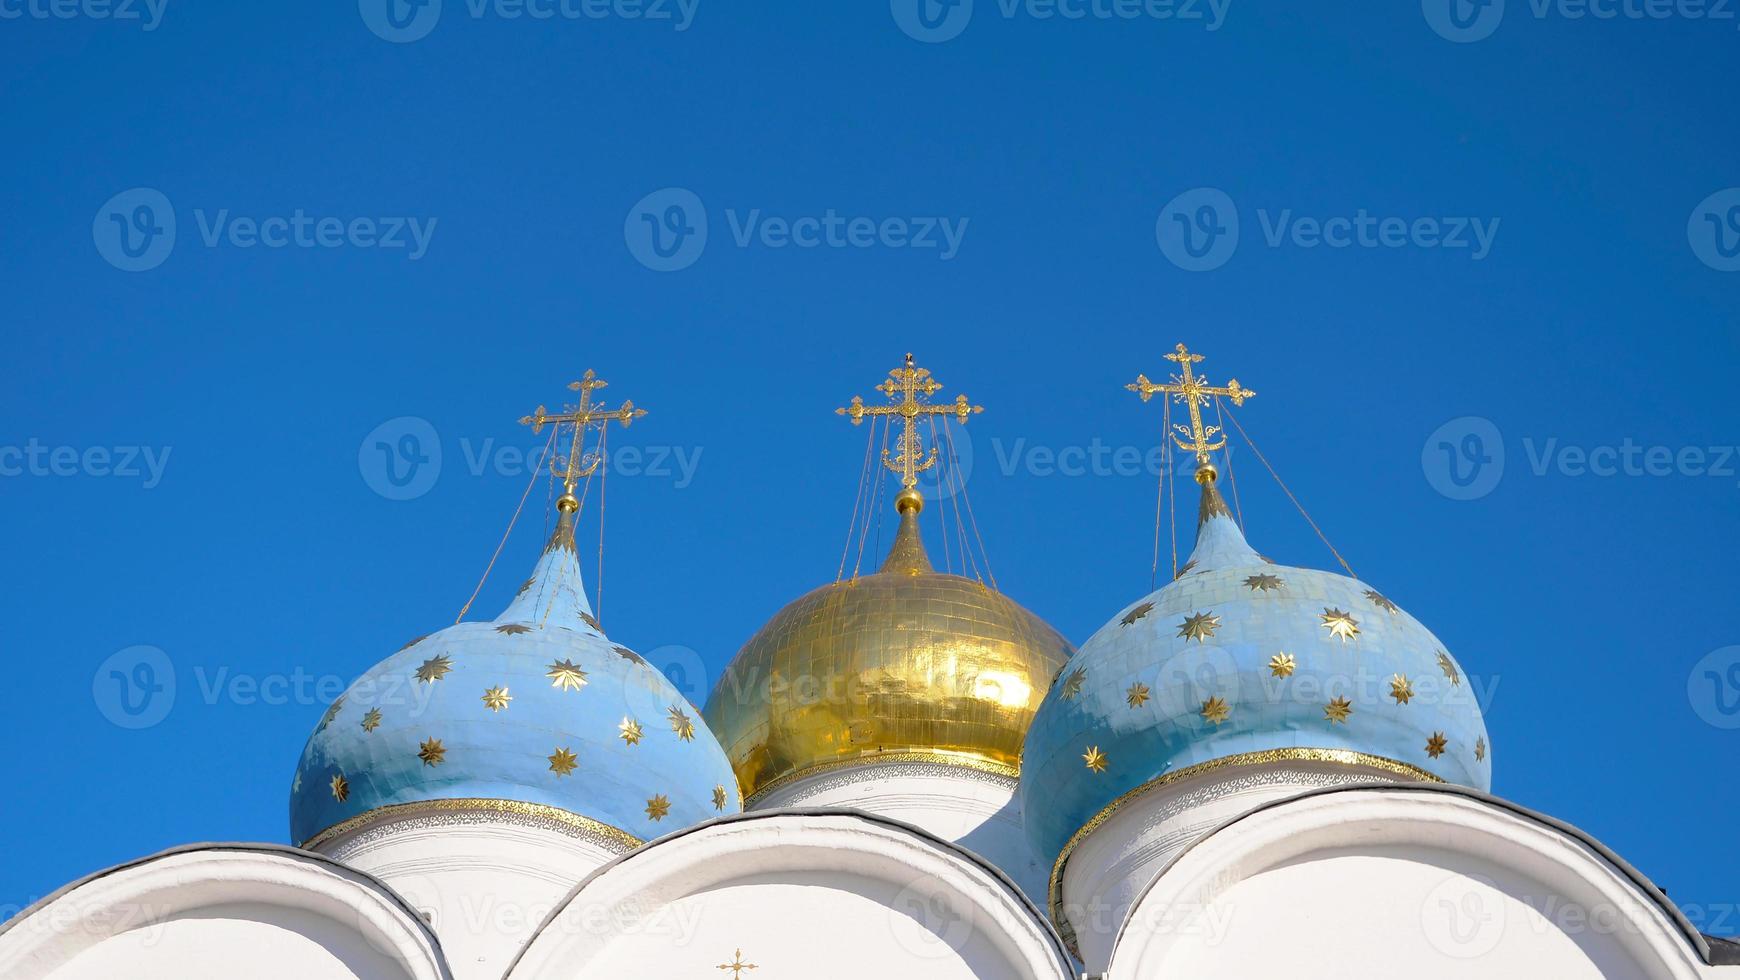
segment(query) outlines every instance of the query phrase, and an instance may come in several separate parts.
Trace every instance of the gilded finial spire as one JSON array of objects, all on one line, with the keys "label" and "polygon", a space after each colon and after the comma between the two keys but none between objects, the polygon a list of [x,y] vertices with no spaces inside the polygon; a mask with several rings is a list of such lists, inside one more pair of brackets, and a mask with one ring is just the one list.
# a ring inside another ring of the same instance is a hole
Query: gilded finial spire
[{"label": "gilded finial spire", "polygon": [[907,353],[903,367],[890,371],[889,377],[876,388],[890,399],[892,404],[881,406],[865,406],[861,397],[854,395],[848,407],[837,408],[835,413],[850,418],[853,425],[860,425],[865,416],[898,416],[903,424],[897,451],[892,454],[885,449],[882,455],[883,464],[891,471],[901,474],[903,488],[895,501],[901,514],[922,510],[923,498],[916,488],[917,474],[933,467],[937,460],[938,451],[935,445],[930,446],[927,454],[917,427],[920,416],[954,415],[963,425],[972,414],[982,413],[984,407],[971,404],[965,394],[959,395],[953,403],[942,405],[929,404],[929,398],[943,388],[926,369],[915,367],[913,354]]},{"label": "gilded finial spire", "polygon": [[571,382],[568,389],[580,392],[579,403],[560,413],[548,413],[543,405],[539,405],[533,414],[520,418],[520,424],[530,426],[535,434],[547,423],[571,426],[571,446],[565,455],[551,457],[551,472],[563,480],[564,492],[557,502],[558,510],[566,517],[579,509],[579,501],[573,492],[579,480],[592,475],[602,461],[595,453],[589,457],[584,451],[585,430],[593,427],[604,428],[612,421],[618,421],[625,427],[648,413],[625,400],[619,408],[613,409],[592,402],[592,392],[608,385],[589,368],[579,381]]},{"label": "gilded finial spire", "polygon": [[1189,352],[1181,342],[1173,353],[1164,356],[1180,366],[1180,373],[1173,375],[1170,383],[1153,383],[1142,374],[1126,388],[1139,394],[1144,403],[1157,393],[1168,395],[1186,406],[1190,420],[1189,425],[1174,423],[1169,434],[1179,449],[1195,454],[1198,464],[1196,479],[1206,487],[1215,480],[1217,473],[1210,460],[1210,452],[1226,446],[1226,438],[1220,426],[1205,424],[1200,410],[1210,396],[1224,396],[1239,406],[1256,392],[1241,386],[1236,379],[1230,379],[1226,386],[1218,387],[1209,384],[1207,378],[1194,374],[1191,366],[1204,360],[1202,355]]}]

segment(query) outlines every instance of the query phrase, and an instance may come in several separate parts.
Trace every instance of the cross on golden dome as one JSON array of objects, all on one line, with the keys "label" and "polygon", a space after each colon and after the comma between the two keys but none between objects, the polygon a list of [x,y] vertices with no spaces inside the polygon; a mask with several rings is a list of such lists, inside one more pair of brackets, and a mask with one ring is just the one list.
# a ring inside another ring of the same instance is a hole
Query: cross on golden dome
[{"label": "cross on golden dome", "polygon": [[1255,395],[1254,391],[1242,387],[1236,379],[1231,379],[1226,386],[1211,386],[1206,378],[1193,374],[1192,365],[1205,359],[1202,355],[1189,352],[1181,342],[1173,353],[1164,357],[1180,366],[1180,374],[1172,376],[1171,383],[1153,383],[1142,374],[1127,389],[1138,393],[1144,403],[1157,393],[1171,396],[1186,406],[1190,421],[1189,425],[1174,423],[1170,435],[1180,450],[1195,453],[1199,467],[1207,467],[1211,473],[1209,453],[1225,446],[1226,438],[1220,426],[1204,424],[1200,407],[1212,396],[1226,396],[1236,405],[1242,406],[1244,400]]},{"label": "cross on golden dome", "polygon": [[903,424],[898,451],[892,455],[885,448],[881,457],[888,470],[901,474],[904,484],[898,503],[902,509],[922,502],[916,490],[917,474],[934,467],[939,450],[932,444],[927,455],[916,427],[921,416],[954,415],[963,425],[972,414],[982,413],[984,407],[970,404],[966,394],[959,395],[952,404],[932,405],[927,399],[943,388],[926,369],[916,368],[913,354],[907,353],[903,367],[890,371],[888,379],[876,388],[894,403],[886,406],[866,406],[860,396],[854,396],[849,406],[836,409],[836,414],[849,417],[854,425],[860,425],[866,416],[897,416]]},{"label": "cross on golden dome", "polygon": [[538,433],[546,423],[571,426],[572,433],[571,445],[567,455],[551,458],[552,474],[563,479],[565,492],[558,501],[558,508],[569,513],[578,509],[578,501],[573,492],[579,480],[592,475],[601,461],[596,456],[589,462],[585,461],[584,438],[586,430],[591,427],[606,428],[611,421],[618,421],[626,428],[635,419],[646,415],[645,409],[636,409],[631,401],[625,400],[619,408],[613,409],[592,402],[592,392],[608,385],[589,368],[579,381],[571,382],[568,389],[580,392],[579,403],[560,413],[550,414],[543,405],[539,405],[533,414],[520,418],[520,424],[531,426],[533,432]]}]

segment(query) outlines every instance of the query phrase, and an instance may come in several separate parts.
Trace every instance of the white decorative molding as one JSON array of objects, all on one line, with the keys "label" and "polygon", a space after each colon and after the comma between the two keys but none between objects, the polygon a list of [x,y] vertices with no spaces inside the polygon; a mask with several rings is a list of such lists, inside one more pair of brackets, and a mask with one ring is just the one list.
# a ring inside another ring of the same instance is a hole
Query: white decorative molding
[{"label": "white decorative molding", "polygon": [[367,853],[382,843],[428,834],[436,834],[465,829],[485,829],[493,833],[511,834],[515,828],[525,828],[545,834],[554,834],[570,838],[602,849],[614,856],[634,849],[616,836],[540,814],[489,810],[440,810],[401,816],[382,815],[379,820],[321,843],[315,850],[349,864],[350,856]]}]

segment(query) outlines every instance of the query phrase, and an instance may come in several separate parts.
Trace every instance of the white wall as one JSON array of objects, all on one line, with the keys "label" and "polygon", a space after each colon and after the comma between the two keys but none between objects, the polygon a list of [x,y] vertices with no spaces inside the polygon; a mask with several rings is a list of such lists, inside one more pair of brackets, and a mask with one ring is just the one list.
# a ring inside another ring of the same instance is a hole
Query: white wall
[{"label": "white wall", "polygon": [[1678,925],[1646,889],[1578,837],[1504,805],[1450,792],[1421,792],[1387,787],[1326,793],[1288,800],[1229,824],[1184,853],[1139,899],[1122,928],[1107,971],[1109,980],[1186,976],[1203,980],[1265,976],[1438,980],[1467,977],[1572,980],[1596,978],[1692,978],[1737,970],[1707,967]]},{"label": "white wall", "polygon": [[789,807],[835,807],[859,809],[907,822],[968,849],[989,861],[1016,882],[1032,901],[1043,906],[1050,861],[1041,861],[1026,837],[1015,778],[956,766],[919,762],[869,763],[799,779],[755,800],[752,810],[768,810]]},{"label": "white wall", "polygon": [[216,845],[166,852],[80,881],[14,919],[0,934],[0,975],[10,980],[114,980],[130,976],[184,980],[346,980],[450,980],[436,939],[387,888],[363,875],[294,849],[270,846]]},{"label": "white wall", "polygon": [[1167,864],[1192,843],[1224,823],[1271,801],[1330,786],[1390,782],[1396,777],[1374,769],[1321,762],[1295,761],[1254,766],[1232,766],[1158,785],[1149,792],[1130,800],[1071,851],[1061,877],[1061,913],[1070,939],[1092,973],[1102,969],[1108,960],[1117,932],[1140,893]]},{"label": "white wall", "polygon": [[289,980],[408,979],[409,974],[389,956],[369,945],[354,931],[306,911],[240,903],[204,907],[197,912],[104,938],[48,974],[48,980],[115,980],[132,977],[184,980]]},{"label": "white wall", "polygon": [[577,977],[729,977],[718,969],[741,949],[744,961],[759,966],[745,978],[826,977],[830,980],[1061,980],[1073,976],[1066,958],[1032,906],[1006,882],[970,858],[905,827],[852,814],[776,812],[730,818],[638,850],[585,883],[530,947],[511,975],[512,980],[572,980]]},{"label": "white wall", "polygon": [[456,980],[498,980],[541,923],[588,873],[631,848],[534,808],[488,808],[481,801],[477,806],[384,812],[378,820],[320,845],[320,853],[382,879],[422,916],[439,937]]}]

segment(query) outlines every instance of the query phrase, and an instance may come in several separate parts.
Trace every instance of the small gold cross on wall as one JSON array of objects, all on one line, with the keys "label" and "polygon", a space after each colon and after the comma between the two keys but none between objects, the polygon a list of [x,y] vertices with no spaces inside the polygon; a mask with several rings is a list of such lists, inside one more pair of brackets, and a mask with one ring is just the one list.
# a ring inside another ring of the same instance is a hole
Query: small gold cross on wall
[{"label": "small gold cross on wall", "polygon": [[740,948],[735,951],[733,963],[718,964],[717,969],[723,971],[727,970],[732,971],[732,980],[740,980],[742,972],[746,970],[757,970],[758,966],[752,963],[744,963]]}]

